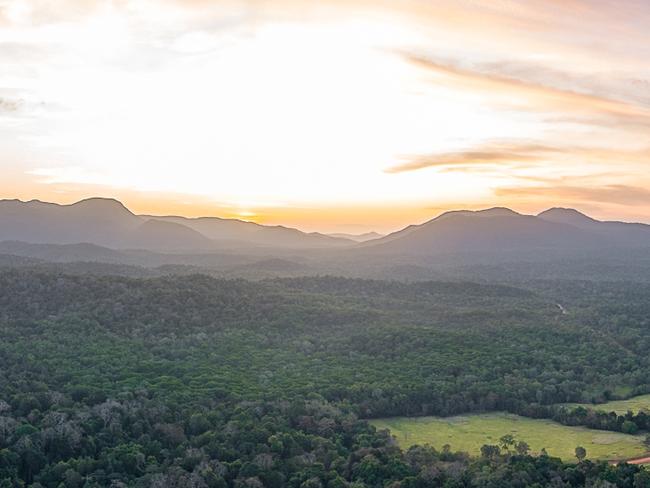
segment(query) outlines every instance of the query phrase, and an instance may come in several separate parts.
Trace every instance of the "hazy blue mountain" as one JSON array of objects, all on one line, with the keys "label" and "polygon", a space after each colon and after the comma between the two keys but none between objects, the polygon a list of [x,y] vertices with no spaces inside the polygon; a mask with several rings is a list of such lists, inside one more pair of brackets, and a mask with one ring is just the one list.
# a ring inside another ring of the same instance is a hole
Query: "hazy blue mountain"
[{"label": "hazy blue mountain", "polygon": [[[380,239],[365,244],[368,253],[378,253],[429,255],[457,253],[478,253],[483,255],[511,253],[514,257],[534,253],[540,250],[573,250],[601,245],[611,245],[613,241],[607,236],[602,236],[585,227],[579,227],[566,222],[549,220],[536,216],[524,215],[505,208],[494,208],[480,211],[456,211],[448,212],[420,225],[413,225]],[[637,244],[643,243],[640,239]]]},{"label": "hazy blue mountain", "polygon": [[141,216],[145,218],[178,224],[188,227],[215,241],[222,246],[236,246],[242,243],[268,247],[287,247],[294,248],[341,247],[353,245],[353,241],[348,239],[334,237],[318,233],[306,233],[293,228],[282,226],[267,226],[241,220],[210,217],[189,218],[177,216]]},{"label": "hazy blue mountain", "polygon": [[85,242],[113,247],[122,247],[130,234],[142,224],[143,220],[132,213],[117,200],[98,198],[92,198],[69,205],[61,205],[34,200],[27,202],[16,200],[0,200],[0,240],[22,241],[32,243],[71,244]]},{"label": "hazy blue mountain", "polygon": [[35,244],[70,244],[87,243],[117,249],[143,249],[161,251],[207,251],[231,247],[235,249],[245,247],[316,248],[341,247],[353,245],[353,241],[315,233],[306,233],[295,229],[279,226],[266,226],[238,220],[207,217],[194,219],[179,217],[159,217],[135,215],[116,199],[92,198],[69,205],[62,205],[38,201],[0,200],[0,241],[17,241]]},{"label": "hazy blue mountain", "polygon": [[0,243],[0,253],[10,255],[51,262],[59,262],[92,261],[108,263],[128,263],[134,261],[126,254],[122,252],[93,244],[86,243],[70,244],[38,244],[15,241],[4,241]]},{"label": "hazy blue mountain", "polygon": [[567,208],[553,207],[538,214],[537,217],[547,221],[572,225],[583,228],[589,229],[593,229],[595,225],[602,223],[572,208]]},{"label": "hazy blue mountain", "polygon": [[[580,258],[590,256],[595,259],[617,257],[633,248],[650,250],[650,225],[619,222],[601,222],[572,209],[552,208],[538,215],[524,215],[505,208],[494,208],[481,211],[450,211],[422,224],[410,226],[389,235],[359,243],[347,239],[278,226],[266,226],[234,219],[167,217],[135,215],[116,200],[95,198],[68,205],[59,205],[37,201],[23,202],[12,200],[0,201],[0,253],[57,262],[88,261],[156,266],[173,264],[241,272],[249,275],[292,275],[324,272],[363,276],[379,272],[388,265],[409,267],[439,265],[489,264],[495,262],[550,259]],[[383,255],[392,255],[389,263]]]},{"label": "hazy blue mountain", "polygon": [[574,209],[566,208],[551,208],[539,214],[538,217],[546,221],[552,222],[569,224],[578,228],[592,232],[599,235],[601,239],[605,237],[608,241],[617,245],[632,246],[642,245],[650,243],[650,225],[639,223],[631,223],[616,221],[600,221],[590,217]]},{"label": "hazy blue mountain", "polygon": [[208,250],[214,247],[213,241],[202,234],[188,227],[175,223],[150,219],[145,221],[128,236],[128,246],[138,249],[161,250]]},{"label": "hazy blue mountain", "polygon": [[369,232],[360,234],[338,233],[332,233],[328,236],[339,238],[351,240],[357,242],[364,242],[384,237],[383,235],[376,232]]}]

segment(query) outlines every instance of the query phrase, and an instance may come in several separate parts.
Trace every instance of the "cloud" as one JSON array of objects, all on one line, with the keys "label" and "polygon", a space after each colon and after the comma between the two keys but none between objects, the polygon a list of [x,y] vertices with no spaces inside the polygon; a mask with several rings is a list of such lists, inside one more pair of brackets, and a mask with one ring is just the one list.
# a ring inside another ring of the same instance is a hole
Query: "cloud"
[{"label": "cloud", "polygon": [[546,117],[542,120],[550,125],[567,124],[582,126],[588,126],[605,129],[613,129],[615,130],[645,134],[650,130],[650,117],[646,116],[623,116],[608,114],[594,114],[593,116],[585,115],[569,115]]},{"label": "cloud", "polygon": [[493,164],[500,165],[510,165],[523,162],[540,161],[547,159],[552,155],[563,151],[563,149],[547,145],[524,142],[493,142],[472,149],[435,154],[419,155],[406,158],[406,162],[386,169],[386,173],[398,173],[417,170],[430,167],[457,166],[472,166]]},{"label": "cloud", "polygon": [[604,163],[607,167],[612,163],[646,167],[650,162],[650,148],[627,150],[593,146],[573,146],[545,144],[525,141],[493,141],[471,148],[457,151],[419,155],[404,157],[403,163],[387,168],[384,172],[393,174],[433,167],[442,168],[446,171],[465,171],[469,169],[476,171],[484,167],[489,168],[496,166],[501,170],[508,168],[518,169],[527,168],[537,165],[547,165],[552,162],[570,162],[578,165]]},{"label": "cloud", "polygon": [[11,112],[9,113],[18,112],[25,105],[25,101],[22,99],[13,99],[0,97],[0,113]]},{"label": "cloud", "polygon": [[27,63],[38,62],[44,61],[49,54],[51,54],[51,49],[44,45],[39,45],[34,43],[22,42],[0,42],[0,61],[7,64],[10,63],[18,65],[23,65]]},{"label": "cloud", "polygon": [[[182,186],[187,192],[215,193],[224,200],[241,201],[263,193],[268,200],[314,202],[400,199],[440,205],[453,201],[486,202],[496,186],[537,186],[539,195],[558,182],[563,189],[587,187],[591,183],[629,183],[643,187],[650,158],[628,154],[650,136],[650,67],[647,63],[648,44],[631,35],[634,26],[615,13],[627,10],[628,2],[616,5],[610,0],[569,0],[561,2],[538,0],[408,0],[404,2],[363,0],[310,2],[298,0],[163,0],[151,2],[136,0],[0,0],[0,14],[11,24],[0,38],[0,61],[5,85],[22,89],[14,92],[0,87],[0,118],[16,158],[27,168],[40,167],[29,175],[44,187],[71,181],[112,182],[115,186],[170,189]],[[323,178],[341,181],[340,173],[349,182],[332,195],[313,191],[311,185],[323,186]],[[579,176],[607,171],[617,174],[585,181]],[[284,172],[303,183],[286,189]],[[535,175],[552,177],[554,181],[524,180]],[[252,189],[250,179],[266,183]],[[408,175],[425,167],[438,169]],[[5,142],[1,158],[8,160]],[[313,147],[322,147],[314,159]]]},{"label": "cloud", "polygon": [[[584,116],[604,116],[628,119],[650,125],[650,104],[646,96],[625,97],[629,100],[619,100],[606,95],[606,90],[593,85],[587,91],[585,79],[527,64],[492,64],[461,66],[458,62],[433,58],[411,53],[402,54],[406,60],[436,75],[431,81],[438,84],[446,84],[451,87],[465,89],[471,92],[488,92],[493,96],[502,96],[501,100],[495,98],[494,103],[503,105],[508,104],[516,109],[542,112],[577,113]],[[558,83],[558,79],[564,77],[564,83]],[[558,86],[549,85],[552,79]],[[617,93],[628,93],[621,88]]]},{"label": "cloud", "polygon": [[568,93],[588,95],[605,100],[617,101],[650,108],[650,81],[638,76],[632,77],[621,74],[608,72],[604,73],[600,72],[585,74],[571,73],[535,63],[511,60],[476,64],[475,70],[482,73],[497,74],[509,79],[521,81],[529,84],[562,90]]},{"label": "cloud", "polygon": [[21,24],[30,25],[37,25],[61,22],[68,22],[74,20],[81,20],[106,5],[106,2],[82,0],[58,0],[55,2],[48,0],[34,0],[24,1],[0,0],[0,22],[10,25],[17,25]]},{"label": "cloud", "polygon": [[514,198],[524,198],[543,199],[547,201],[573,201],[580,202],[587,201],[591,202],[615,204],[627,206],[641,206],[650,204],[650,189],[642,187],[622,184],[611,184],[598,187],[587,187],[567,185],[529,187],[517,187],[499,188],[495,190],[495,195],[499,197]]}]

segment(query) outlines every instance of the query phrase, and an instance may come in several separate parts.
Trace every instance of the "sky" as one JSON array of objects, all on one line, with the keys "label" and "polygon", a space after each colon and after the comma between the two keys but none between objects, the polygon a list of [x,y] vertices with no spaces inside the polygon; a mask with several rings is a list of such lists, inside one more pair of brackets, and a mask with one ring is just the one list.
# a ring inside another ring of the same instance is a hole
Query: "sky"
[{"label": "sky", "polygon": [[303,0],[157,0],[0,0],[0,198],[38,199],[66,204],[91,196],[116,197],[137,213],[222,216],[328,232],[386,232],[427,220],[448,209],[506,206],[530,214],[555,206],[574,207],[599,218],[650,222],[650,3],[645,0]]}]

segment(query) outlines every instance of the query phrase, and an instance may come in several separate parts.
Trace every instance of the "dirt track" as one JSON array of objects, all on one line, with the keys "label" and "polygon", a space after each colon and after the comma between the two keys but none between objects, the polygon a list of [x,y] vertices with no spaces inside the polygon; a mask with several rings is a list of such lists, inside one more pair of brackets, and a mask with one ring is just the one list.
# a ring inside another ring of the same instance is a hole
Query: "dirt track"
[{"label": "dirt track", "polygon": [[650,457],[646,457],[642,458],[639,458],[626,461],[629,464],[639,465],[640,464],[650,464]]}]

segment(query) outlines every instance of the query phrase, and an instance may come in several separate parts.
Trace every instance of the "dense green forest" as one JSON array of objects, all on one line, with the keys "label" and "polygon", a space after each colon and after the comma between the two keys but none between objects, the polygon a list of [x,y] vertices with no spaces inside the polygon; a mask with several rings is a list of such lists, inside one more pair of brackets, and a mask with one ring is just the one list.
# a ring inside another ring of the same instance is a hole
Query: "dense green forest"
[{"label": "dense green forest", "polygon": [[[649,285],[625,282],[531,281],[508,285],[449,282],[408,283],[325,277],[274,279],[256,281],[215,279],[204,275],[132,277],[23,268],[2,270],[0,279],[0,486],[175,486],[410,487],[443,486],[582,486],[598,482],[633,488],[650,486],[649,474],[638,466],[595,464],[585,460],[570,466],[556,459],[508,450],[488,449],[479,460],[446,449],[418,447],[402,452],[386,432],[377,432],[362,419],[399,415],[441,415],[500,410],[532,416],[560,416],[555,404],[567,402],[599,402],[616,397],[650,392]],[[621,431],[624,420],[615,419],[598,427]],[[579,413],[565,413],[564,423],[578,422]]]}]

